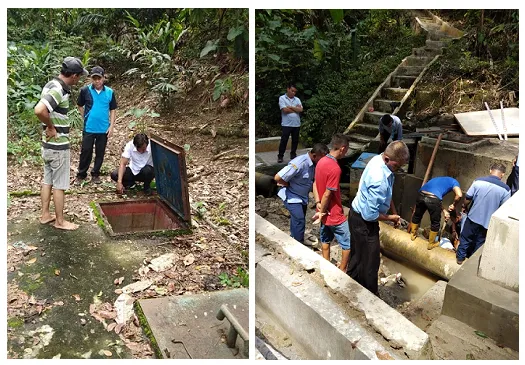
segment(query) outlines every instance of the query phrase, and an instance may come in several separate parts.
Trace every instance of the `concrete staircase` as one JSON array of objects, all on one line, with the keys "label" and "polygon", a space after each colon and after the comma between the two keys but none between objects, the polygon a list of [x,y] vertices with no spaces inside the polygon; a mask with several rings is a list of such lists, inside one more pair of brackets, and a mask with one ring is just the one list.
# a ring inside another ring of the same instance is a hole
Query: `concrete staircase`
[{"label": "concrete staircase", "polygon": [[428,33],[425,46],[413,49],[412,54],[404,59],[376,90],[352,122],[344,132],[350,139],[350,148],[347,156],[357,154],[366,150],[371,141],[379,139],[378,128],[380,118],[385,114],[389,113],[401,116],[408,106],[407,101],[418,83],[430,65],[438,59],[450,40],[462,36],[461,32],[427,11],[413,11],[415,17],[419,27]]}]

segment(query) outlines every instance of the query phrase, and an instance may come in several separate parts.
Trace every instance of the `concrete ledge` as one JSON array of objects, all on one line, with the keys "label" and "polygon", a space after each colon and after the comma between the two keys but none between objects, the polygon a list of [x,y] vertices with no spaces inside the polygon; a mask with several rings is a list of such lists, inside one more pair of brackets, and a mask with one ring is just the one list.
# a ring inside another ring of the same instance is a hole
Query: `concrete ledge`
[{"label": "concrete ledge", "polygon": [[308,350],[309,359],[330,360],[352,360],[379,359],[377,353],[393,359],[397,357],[390,349],[386,349],[349,317],[345,313],[322,288],[309,278],[307,273],[293,270],[290,265],[277,260],[272,256],[266,256],[258,262],[255,273],[256,303],[274,316],[282,326],[300,346]]},{"label": "concrete ledge", "polygon": [[[263,152],[278,151],[279,143],[280,145],[281,136],[275,136],[277,137],[272,137],[262,138],[256,139],[255,144],[255,151],[256,153]],[[289,151],[291,147],[291,137],[289,138],[286,149]],[[299,143],[298,148],[298,149],[302,149],[303,148],[301,143]]]},{"label": "concrete ledge", "polygon": [[495,341],[519,352],[519,293],[504,288],[492,282],[478,276],[479,262],[483,247],[467,260],[449,282],[445,292],[442,314],[456,319],[484,333]]},{"label": "concrete ledge", "polygon": [[293,239],[273,225],[258,215],[256,215],[255,223],[256,227],[256,232],[262,235],[269,241],[280,247],[294,262],[300,265],[306,270],[315,270],[319,272],[327,286],[331,289],[337,291],[347,299],[350,307],[363,313],[369,325],[389,342],[392,347],[398,348],[402,347],[407,356],[412,359],[423,359],[429,357],[431,350],[428,335],[395,310],[360,285],[328,261]]}]

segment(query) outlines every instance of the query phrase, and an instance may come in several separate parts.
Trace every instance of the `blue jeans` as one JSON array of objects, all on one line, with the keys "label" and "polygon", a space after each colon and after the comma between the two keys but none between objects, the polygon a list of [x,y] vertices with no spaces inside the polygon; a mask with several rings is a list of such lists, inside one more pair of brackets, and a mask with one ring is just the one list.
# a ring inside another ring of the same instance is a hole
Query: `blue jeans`
[{"label": "blue jeans", "polygon": [[467,257],[469,257],[473,254],[484,244],[486,237],[487,233],[487,229],[483,226],[471,221],[468,217],[464,218],[465,222],[460,235],[460,242],[458,246],[456,254],[457,260],[463,260]]},{"label": "blue jeans", "polygon": [[290,213],[291,217],[290,222],[290,231],[291,237],[300,242],[300,243],[304,243],[304,236],[306,220],[305,218],[306,214],[307,205],[303,205],[302,203],[289,203],[284,200],[284,204],[286,208]]},{"label": "blue jeans", "polygon": [[320,235],[321,243],[325,244],[331,242],[335,238],[343,250],[350,250],[350,234],[348,221],[344,221],[344,222],[336,226],[328,226],[322,224],[320,230]]}]

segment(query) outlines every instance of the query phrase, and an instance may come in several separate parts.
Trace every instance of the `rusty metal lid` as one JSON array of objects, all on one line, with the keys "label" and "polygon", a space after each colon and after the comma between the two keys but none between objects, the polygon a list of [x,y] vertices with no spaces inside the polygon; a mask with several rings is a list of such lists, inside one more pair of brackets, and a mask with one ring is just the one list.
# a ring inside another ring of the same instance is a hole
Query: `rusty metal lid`
[{"label": "rusty metal lid", "polygon": [[150,138],[152,156],[154,167],[157,192],[161,199],[169,205],[173,210],[177,214],[186,222],[191,222],[191,215],[188,190],[187,174],[184,149],[158,136],[152,135]]}]

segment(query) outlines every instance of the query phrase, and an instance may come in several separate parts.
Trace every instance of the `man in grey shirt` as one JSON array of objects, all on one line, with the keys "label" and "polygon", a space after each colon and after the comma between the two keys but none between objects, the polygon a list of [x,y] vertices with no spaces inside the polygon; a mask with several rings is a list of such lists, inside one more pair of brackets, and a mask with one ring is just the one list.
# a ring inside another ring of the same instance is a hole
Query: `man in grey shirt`
[{"label": "man in grey shirt", "polygon": [[278,158],[278,163],[282,163],[284,155],[290,134],[292,137],[292,142],[290,154],[290,160],[294,159],[297,155],[296,154],[299,139],[300,121],[299,113],[303,112],[303,108],[299,98],[295,97],[297,90],[295,84],[291,83],[287,85],[287,93],[279,97],[279,106],[281,111],[282,127],[282,134],[279,147]]}]

